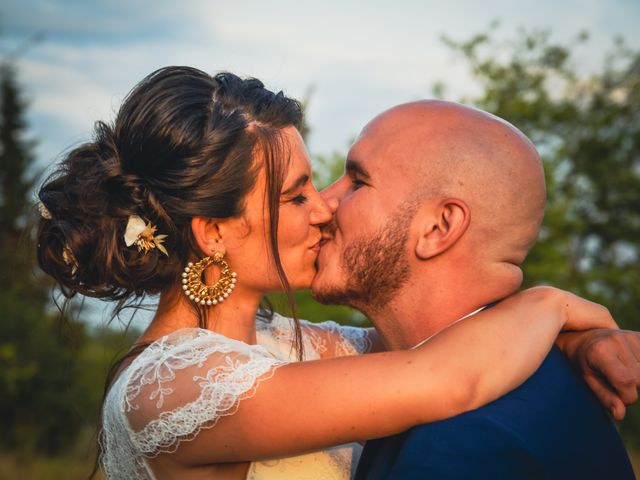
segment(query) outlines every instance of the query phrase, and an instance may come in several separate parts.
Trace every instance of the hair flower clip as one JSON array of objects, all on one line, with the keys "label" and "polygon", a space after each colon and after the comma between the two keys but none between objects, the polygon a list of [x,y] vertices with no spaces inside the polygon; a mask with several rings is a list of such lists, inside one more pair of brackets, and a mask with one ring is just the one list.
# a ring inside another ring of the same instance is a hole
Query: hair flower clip
[{"label": "hair flower clip", "polygon": [[151,224],[151,222],[146,223],[142,218],[136,215],[133,215],[129,217],[124,236],[127,247],[134,245],[138,248],[138,251],[146,253],[152,249],[156,248],[168,257],[168,252],[162,244],[167,235],[163,234],[157,235],[155,234],[157,227]]},{"label": "hair flower clip", "polygon": [[41,200],[37,203],[37,207],[42,218],[47,219],[45,220],[50,220],[53,218],[51,213]]}]

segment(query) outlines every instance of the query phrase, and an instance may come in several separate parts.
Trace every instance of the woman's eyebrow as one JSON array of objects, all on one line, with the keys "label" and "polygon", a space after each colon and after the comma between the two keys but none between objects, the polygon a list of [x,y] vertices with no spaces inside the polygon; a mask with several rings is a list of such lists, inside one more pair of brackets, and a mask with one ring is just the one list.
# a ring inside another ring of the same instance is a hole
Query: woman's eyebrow
[{"label": "woman's eyebrow", "polygon": [[306,174],[303,174],[294,182],[292,186],[291,186],[286,190],[282,192],[282,195],[286,195],[291,193],[297,189],[305,185],[309,180],[309,175],[305,173]]}]

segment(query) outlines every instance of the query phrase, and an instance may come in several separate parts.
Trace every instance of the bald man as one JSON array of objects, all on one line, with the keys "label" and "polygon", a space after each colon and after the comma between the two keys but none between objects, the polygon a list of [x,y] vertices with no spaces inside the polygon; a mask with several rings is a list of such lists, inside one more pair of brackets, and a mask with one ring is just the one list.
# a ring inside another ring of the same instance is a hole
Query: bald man
[{"label": "bald man", "polygon": [[[365,127],[350,150],[346,164],[346,175],[322,193],[335,212],[335,222],[329,227],[318,260],[318,272],[313,283],[313,293],[321,302],[345,304],[359,309],[373,322],[387,349],[411,349],[453,323],[514,293],[522,282],[521,264],[534,244],[543,218],[546,192],[542,165],[535,147],[519,130],[491,114],[460,105],[441,101],[423,101],[398,106],[379,115]],[[538,371],[521,387],[489,405],[448,420],[417,427],[396,436],[368,442],[357,472],[357,479],[544,479],[634,479],[627,454],[612,422],[594,396],[574,373],[561,353],[554,348]]]}]

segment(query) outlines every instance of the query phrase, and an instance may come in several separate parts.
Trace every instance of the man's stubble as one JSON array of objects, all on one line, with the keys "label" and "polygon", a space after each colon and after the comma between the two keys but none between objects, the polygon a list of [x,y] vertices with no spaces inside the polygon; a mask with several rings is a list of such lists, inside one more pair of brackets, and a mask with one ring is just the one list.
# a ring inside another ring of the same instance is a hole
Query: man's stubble
[{"label": "man's stubble", "polygon": [[[345,286],[332,286],[323,291],[314,292],[315,299],[324,304],[338,304],[351,306],[365,312],[379,310],[385,307],[395,294],[408,280],[410,272],[406,251],[410,225],[416,210],[416,202],[408,202],[403,204],[385,225],[372,235],[355,240],[346,245],[342,253],[342,270],[345,277]],[[330,231],[336,227],[334,225],[327,227]]]}]

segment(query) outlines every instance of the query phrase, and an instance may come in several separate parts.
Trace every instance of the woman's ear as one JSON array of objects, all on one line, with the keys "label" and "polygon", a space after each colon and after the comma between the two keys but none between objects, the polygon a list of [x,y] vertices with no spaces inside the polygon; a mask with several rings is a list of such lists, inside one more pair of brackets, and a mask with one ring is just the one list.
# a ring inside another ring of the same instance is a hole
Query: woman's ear
[{"label": "woman's ear", "polygon": [[466,231],[470,222],[470,211],[468,206],[464,201],[454,198],[440,199],[435,205],[427,203],[420,208],[417,214],[419,234],[415,249],[416,256],[422,260],[428,260],[446,251],[458,241]]},{"label": "woman's ear", "polygon": [[191,227],[194,238],[199,248],[204,255],[210,256],[214,253],[226,253],[226,249],[222,240],[220,229],[219,220],[215,219],[200,217],[194,217],[191,222]]}]

